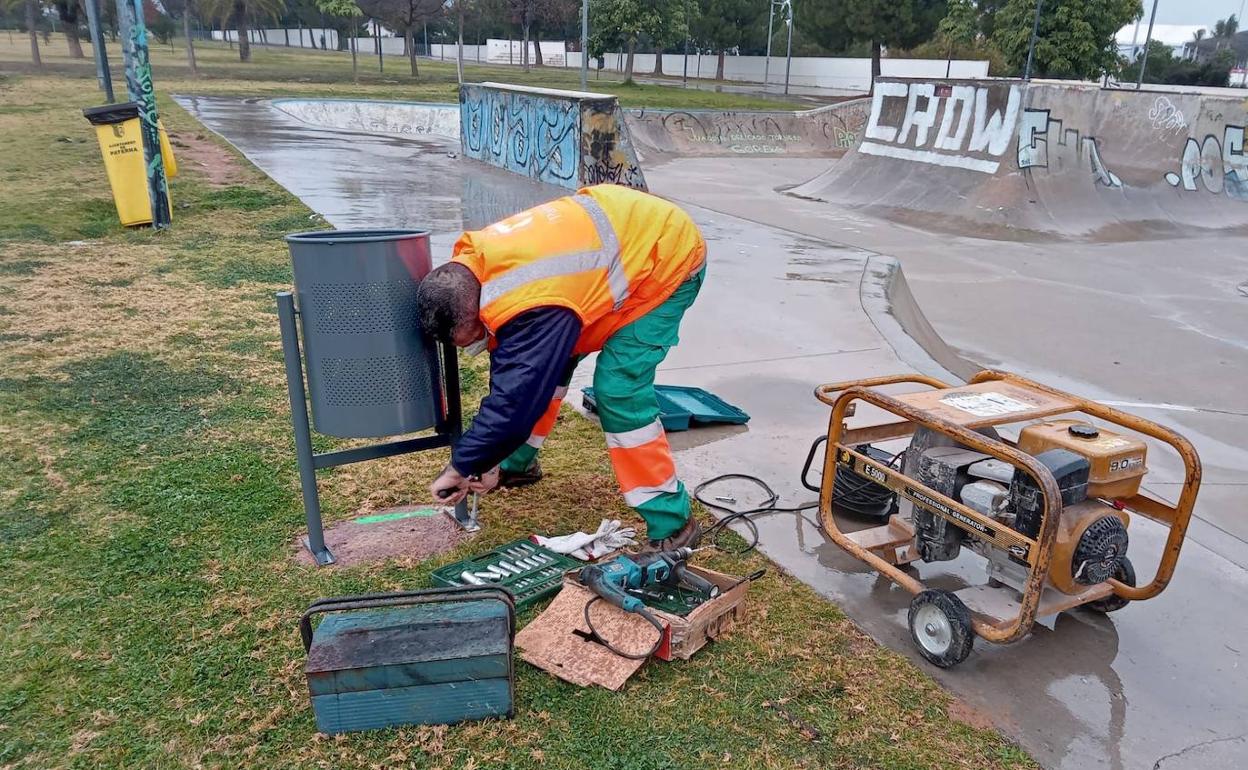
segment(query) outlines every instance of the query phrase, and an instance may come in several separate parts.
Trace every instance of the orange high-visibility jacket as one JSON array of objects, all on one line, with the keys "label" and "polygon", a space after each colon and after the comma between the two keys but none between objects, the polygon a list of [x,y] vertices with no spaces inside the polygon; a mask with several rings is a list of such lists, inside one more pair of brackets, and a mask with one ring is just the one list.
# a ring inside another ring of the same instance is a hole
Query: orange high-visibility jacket
[{"label": "orange high-visibility jacket", "polygon": [[578,193],[527,210],[480,230],[464,233],[454,246],[452,260],[469,268],[481,283],[480,318],[492,335],[518,314],[541,306],[563,306],[576,313],[584,326],[573,353],[584,354],[599,350],[613,333],[659,305],[704,264],[706,247],[700,232],[687,214],[674,204],[640,191],[614,184],[582,188]]}]

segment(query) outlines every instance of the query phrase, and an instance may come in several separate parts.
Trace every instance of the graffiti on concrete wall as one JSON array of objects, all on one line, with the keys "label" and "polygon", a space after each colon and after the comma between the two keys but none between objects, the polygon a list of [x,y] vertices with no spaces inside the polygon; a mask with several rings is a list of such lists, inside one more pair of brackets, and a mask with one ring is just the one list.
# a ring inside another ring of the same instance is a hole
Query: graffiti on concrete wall
[{"label": "graffiti on concrete wall", "polygon": [[1248,158],[1245,154],[1245,126],[1226,125],[1221,138],[1211,133],[1200,140],[1188,137],[1181,154],[1178,172],[1168,172],[1163,176],[1169,185],[1189,191],[1203,190],[1216,195],[1224,195],[1237,200],[1248,201]]},{"label": "graffiti on concrete wall", "polygon": [[1187,122],[1181,110],[1166,96],[1157,96],[1149,110],[1148,117],[1153,128],[1160,131],[1179,131],[1187,127]]},{"label": "graffiti on concrete wall", "polygon": [[1078,129],[1065,127],[1062,120],[1053,118],[1048,109],[1028,109],[1024,110],[1019,122],[1019,131],[1017,147],[1017,164],[1020,169],[1027,170],[1041,168],[1056,171],[1084,167],[1090,172],[1095,183],[1108,188],[1122,188],[1122,183],[1118,176],[1109,170],[1102,157],[1098,140],[1092,136],[1082,135]]},{"label": "graffiti on concrete wall", "polygon": [[877,84],[859,152],[868,154],[991,174],[998,170],[1000,157],[1004,155],[1014,137],[1022,96],[1020,86],[1007,84],[968,85],[925,82],[883,82]]},{"label": "graffiti on concrete wall", "polygon": [[615,183],[645,189],[645,182],[625,129],[618,120],[618,110],[614,98],[586,98],[571,92],[527,91],[518,87],[483,85],[466,85],[461,89],[460,106],[461,144],[464,155],[540,181],[574,189],[584,184]]},{"label": "graffiti on concrete wall", "polygon": [[847,102],[804,112],[659,111],[640,109],[629,111],[629,122],[643,143],[659,151],[696,155],[798,155],[837,156],[856,145],[866,119],[867,99],[855,99]]},{"label": "graffiti on concrete wall", "polygon": [[614,102],[597,101],[584,103],[582,110],[582,136],[581,181],[585,184],[619,184],[643,190],[647,189],[643,174],[616,106]]},{"label": "graffiti on concrete wall", "polygon": [[747,115],[731,113],[716,113],[699,115],[691,112],[680,111],[664,114],[660,122],[669,135],[679,136],[683,141],[698,145],[713,145],[737,154],[779,154],[785,152],[787,144],[800,142],[802,137],[791,130],[786,132],[773,115]]},{"label": "graffiti on concrete wall", "polygon": [[466,155],[542,181],[568,187],[577,184],[579,156],[577,145],[578,139],[579,111],[578,102],[486,88],[465,88],[461,100],[462,147]]}]

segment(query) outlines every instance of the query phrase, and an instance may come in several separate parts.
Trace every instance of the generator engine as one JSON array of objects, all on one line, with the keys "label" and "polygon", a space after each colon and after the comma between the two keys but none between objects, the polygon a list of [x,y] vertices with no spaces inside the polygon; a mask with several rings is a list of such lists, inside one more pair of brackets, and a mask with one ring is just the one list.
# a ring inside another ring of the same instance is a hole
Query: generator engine
[{"label": "generator engine", "polygon": [[[1142,441],[1075,420],[1053,420],[1029,425],[1021,430],[1017,448],[1031,455],[1051,471],[1061,492],[1061,514],[1049,569],[1050,584],[1068,595],[1121,574],[1128,544],[1128,515],[1113,505],[1114,500],[1136,495],[1145,472],[1146,446]],[[1043,495],[1030,475],[988,455],[958,444],[943,434],[919,426],[904,459],[903,472],[924,485],[1028,537],[1037,537],[1043,514]],[[1026,561],[977,539],[946,519],[908,501],[903,503],[901,514],[911,516],[915,531],[915,548],[921,560],[930,562],[956,559],[963,544],[988,558],[990,577],[1020,589],[1026,577]],[[983,432],[997,438],[989,428]]]}]

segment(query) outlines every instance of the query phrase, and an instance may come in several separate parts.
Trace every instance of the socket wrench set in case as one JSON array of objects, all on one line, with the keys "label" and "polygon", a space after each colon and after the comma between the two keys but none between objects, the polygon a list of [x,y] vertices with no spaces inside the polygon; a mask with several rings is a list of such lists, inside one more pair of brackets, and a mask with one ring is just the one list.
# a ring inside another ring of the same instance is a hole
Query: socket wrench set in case
[{"label": "socket wrench set in case", "polygon": [[443,586],[481,585],[502,586],[511,591],[515,598],[516,611],[522,610],[541,599],[554,594],[561,588],[565,572],[584,566],[581,562],[564,555],[553,552],[526,539],[521,539],[492,549],[481,555],[442,567],[432,573],[433,583]]}]

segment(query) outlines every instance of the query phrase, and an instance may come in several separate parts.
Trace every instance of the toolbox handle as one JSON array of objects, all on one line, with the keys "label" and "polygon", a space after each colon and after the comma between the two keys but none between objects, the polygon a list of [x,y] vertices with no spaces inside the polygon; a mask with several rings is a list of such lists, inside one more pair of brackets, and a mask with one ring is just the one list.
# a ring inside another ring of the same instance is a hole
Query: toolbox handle
[{"label": "toolbox handle", "polygon": [[306,652],[310,650],[313,635],[312,618],[316,615],[329,612],[386,607],[409,606],[424,604],[462,602],[478,599],[493,599],[501,601],[508,609],[509,632],[513,642],[515,634],[515,620],[514,595],[503,586],[459,586],[454,587],[330,597],[315,600],[301,616],[299,624],[300,635]]}]

